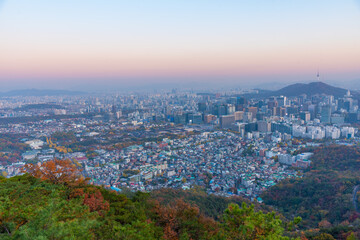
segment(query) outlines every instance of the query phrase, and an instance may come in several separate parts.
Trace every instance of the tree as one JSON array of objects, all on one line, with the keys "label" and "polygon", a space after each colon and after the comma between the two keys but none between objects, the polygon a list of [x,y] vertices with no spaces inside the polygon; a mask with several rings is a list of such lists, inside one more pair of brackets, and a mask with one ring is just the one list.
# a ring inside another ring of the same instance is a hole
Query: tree
[{"label": "tree", "polygon": [[69,184],[84,183],[85,181],[84,177],[80,175],[80,170],[68,159],[64,160],[54,159],[55,160],[48,161],[41,164],[26,164],[22,171],[28,173],[34,177],[39,178],[42,180],[48,180],[56,184],[64,183]]},{"label": "tree", "polygon": [[7,177],[8,173],[6,171],[2,171],[1,175],[4,177]]},{"label": "tree", "polygon": [[348,240],[356,240],[356,237],[354,233],[353,232],[345,239]]},{"label": "tree", "polygon": [[71,188],[68,186],[42,181],[27,174],[5,179],[0,176],[0,239],[94,239],[92,230],[97,224],[98,212],[89,212],[89,207],[83,204],[81,200],[77,199],[68,199],[66,189]]},{"label": "tree", "polygon": [[185,203],[182,199],[178,199],[175,203],[164,207],[159,204],[159,202],[155,202],[153,211],[157,216],[158,220],[157,221],[160,226],[164,229],[164,239],[174,240],[179,239],[211,239],[216,236],[218,230],[218,226],[216,222],[212,219],[208,218],[201,214],[198,207]]},{"label": "tree", "polygon": [[332,226],[330,222],[326,220],[322,220],[322,221],[318,223],[318,226],[321,228],[330,228]]},{"label": "tree", "polygon": [[225,233],[226,239],[235,239],[239,240],[256,239],[290,239],[283,236],[284,229],[282,225],[282,221],[276,216],[274,212],[265,214],[261,211],[256,212],[254,209],[254,205],[247,206],[247,204],[243,203],[241,208],[236,204],[230,204],[227,210],[226,208],[223,218],[224,224],[223,222]]},{"label": "tree", "polygon": [[331,235],[327,233],[323,233],[313,238],[313,240],[335,240],[335,238]]},{"label": "tree", "polygon": [[104,199],[100,191],[98,190],[93,194],[91,194],[85,193],[83,203],[84,204],[88,206],[90,210],[90,212],[98,211],[101,215],[101,211],[108,211],[109,209],[109,203],[106,201]]}]

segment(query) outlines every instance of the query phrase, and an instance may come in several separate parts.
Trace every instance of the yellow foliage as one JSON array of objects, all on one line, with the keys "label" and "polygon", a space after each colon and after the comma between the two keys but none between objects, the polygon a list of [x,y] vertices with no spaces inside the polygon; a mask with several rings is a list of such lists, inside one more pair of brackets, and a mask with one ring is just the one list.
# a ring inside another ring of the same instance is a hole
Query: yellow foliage
[{"label": "yellow foliage", "polygon": [[79,167],[81,167],[81,165],[78,161],[74,159],[73,162]]}]

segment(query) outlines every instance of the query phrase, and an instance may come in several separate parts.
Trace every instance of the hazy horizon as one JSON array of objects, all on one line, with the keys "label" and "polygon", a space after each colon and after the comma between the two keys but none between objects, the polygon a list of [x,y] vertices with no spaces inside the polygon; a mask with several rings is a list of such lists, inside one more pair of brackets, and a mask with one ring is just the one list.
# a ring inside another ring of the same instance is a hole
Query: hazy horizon
[{"label": "hazy horizon", "polygon": [[84,90],[83,91],[170,87],[199,88],[229,87],[248,88],[264,86],[265,89],[297,82],[310,82],[316,80],[316,72],[320,71],[322,81],[336,86],[360,88],[360,84],[354,86],[360,79],[360,4],[357,0],[282,1],[269,2],[264,0],[248,1],[227,1],[203,0],[188,2],[158,0],[149,2],[133,1],[117,1],[111,0],[106,2],[81,0],[77,1],[14,0],[10,1],[0,0],[0,80],[2,91],[27,88]]},{"label": "hazy horizon", "polygon": [[[187,91],[192,90],[198,92],[216,92],[238,90],[245,90],[258,89],[276,91],[290,85],[299,83],[306,84],[316,81],[312,80],[309,81],[281,82],[267,82],[250,84],[252,83],[243,83],[235,84],[237,83],[228,84],[210,83],[204,84],[200,82],[190,82],[185,84],[181,83],[154,83],[127,85],[121,86],[112,84],[100,86],[97,82],[92,85],[65,86],[55,85],[53,84],[49,86],[46,85],[40,86],[35,85],[31,86],[23,85],[16,86],[12,88],[2,87],[0,93],[12,92],[13,91],[34,90],[51,91],[53,90],[58,91],[69,91],[91,93],[131,92],[135,93],[159,91],[170,91],[174,89],[181,91]],[[350,81],[346,83],[342,82],[332,82],[320,81],[332,86],[346,89],[360,91],[360,81]]]}]

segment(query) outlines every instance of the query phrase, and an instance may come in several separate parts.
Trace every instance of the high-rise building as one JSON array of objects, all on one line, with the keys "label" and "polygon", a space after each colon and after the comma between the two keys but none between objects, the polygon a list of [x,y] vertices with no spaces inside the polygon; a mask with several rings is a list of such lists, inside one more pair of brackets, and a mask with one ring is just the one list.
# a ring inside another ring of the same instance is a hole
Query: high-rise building
[{"label": "high-rise building", "polygon": [[257,111],[258,113],[258,108],[256,107],[248,107],[247,110],[247,112],[251,112],[253,117],[256,117]]},{"label": "high-rise building", "polygon": [[264,120],[265,116],[265,114],[261,112],[258,112],[256,115],[256,119],[259,120]]},{"label": "high-rise building", "polygon": [[238,97],[237,100],[237,104],[242,105],[248,104],[247,103],[247,101],[245,97]]},{"label": "high-rise building", "polygon": [[228,115],[232,115],[235,111],[235,106],[231,104],[229,104],[225,107],[227,107],[226,110],[226,114]]},{"label": "high-rise building", "polygon": [[271,109],[275,107],[278,107],[278,103],[275,98],[270,98],[268,102],[268,108]]},{"label": "high-rise building", "polygon": [[204,122],[208,124],[212,122],[216,119],[216,116],[211,114],[206,114],[204,117]]},{"label": "high-rise building", "polygon": [[224,115],[226,116],[221,116],[220,119],[220,127],[223,128],[231,128],[232,124],[235,123],[235,116],[233,115]]},{"label": "high-rise building", "polygon": [[[345,119],[343,115],[342,117],[340,114],[335,114],[331,116],[331,123],[334,124],[343,124]],[[358,116],[356,115],[355,115],[356,117]]]},{"label": "high-rise building", "polygon": [[116,118],[119,119],[122,117],[122,111],[120,110],[116,112]]},{"label": "high-rise building", "polygon": [[257,122],[258,126],[258,131],[261,132],[271,132],[271,123],[266,121],[259,121]]},{"label": "high-rise building", "polygon": [[234,113],[235,119],[235,121],[239,121],[243,120],[244,112],[242,111],[237,111]]},{"label": "high-rise building", "polygon": [[226,115],[226,105],[217,105],[215,108],[215,115],[219,116]]},{"label": "high-rise building", "polygon": [[199,113],[190,113],[188,114],[187,115],[187,122],[191,124],[202,124],[203,120],[202,122],[202,115]]},{"label": "high-rise building", "polygon": [[207,109],[207,104],[204,102],[199,102],[198,105],[198,111],[201,112],[205,112]]},{"label": "high-rise building", "polygon": [[278,106],[285,106],[287,102],[287,100],[286,96],[279,96],[281,97],[277,97],[276,99],[278,103]]},{"label": "high-rise building", "polygon": [[288,114],[292,114],[297,115],[299,112],[299,107],[287,107],[286,110]]},{"label": "high-rise building", "polygon": [[179,115],[175,115],[174,118],[174,122],[177,124],[186,124],[186,116],[185,114],[181,114]]},{"label": "high-rise building", "polygon": [[327,105],[326,105],[321,108],[321,116],[320,120],[321,122],[326,124],[331,123],[331,106]]},{"label": "high-rise building", "polygon": [[307,122],[311,120],[311,117],[310,112],[306,111],[305,112],[301,112],[300,115],[300,119],[305,120],[303,121]]},{"label": "high-rise building", "polygon": [[281,117],[285,117],[286,115],[286,108],[284,107],[279,107],[279,116]]},{"label": "high-rise building", "polygon": [[258,131],[257,127],[258,127],[256,122],[252,122],[254,123],[247,123],[245,126],[245,132],[253,132]]},{"label": "high-rise building", "polygon": [[252,113],[250,112],[245,112],[243,116],[243,121],[246,122],[251,122],[253,119]]}]

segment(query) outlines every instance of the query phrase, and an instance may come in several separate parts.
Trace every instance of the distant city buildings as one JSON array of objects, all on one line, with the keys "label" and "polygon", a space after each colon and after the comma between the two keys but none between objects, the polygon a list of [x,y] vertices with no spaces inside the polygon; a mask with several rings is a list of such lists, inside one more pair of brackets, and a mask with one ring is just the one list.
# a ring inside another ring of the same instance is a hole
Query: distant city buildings
[{"label": "distant city buildings", "polygon": [[302,176],[302,170],[311,166],[311,153],[295,154],[302,148],[319,144],[359,144],[358,126],[360,113],[358,109],[358,100],[348,92],[343,96],[335,96],[323,94],[303,94],[299,96],[286,96],[282,95],[260,98],[245,97],[241,91],[206,93],[197,93],[177,90],[167,92],[102,95],[96,96],[26,97],[0,99],[0,133],[8,137],[6,142],[22,149],[15,153],[6,148],[2,148],[0,159],[0,170],[5,172],[10,176],[21,174],[21,168],[27,163],[32,162],[40,165],[44,162],[57,158],[69,158],[82,169],[85,176],[90,178],[92,184],[105,186],[118,191],[125,187],[135,191],[148,191],[164,187],[188,189],[195,185],[204,186],[209,193],[226,196],[239,195],[255,199],[265,190],[285,178],[297,178]]}]

